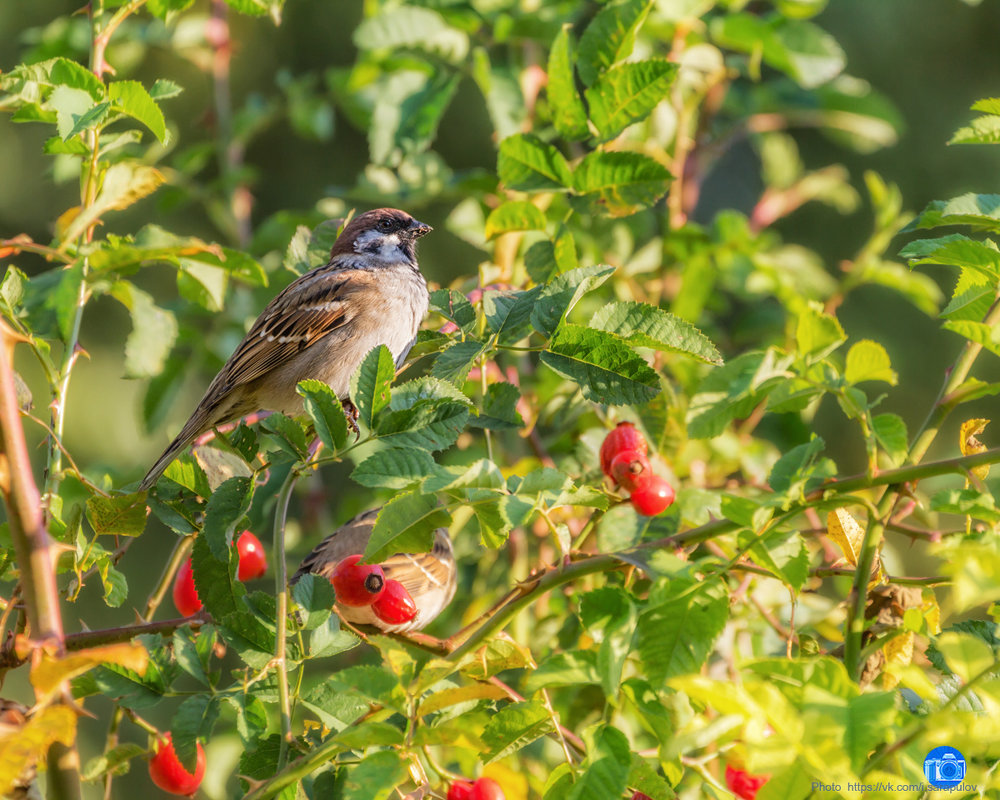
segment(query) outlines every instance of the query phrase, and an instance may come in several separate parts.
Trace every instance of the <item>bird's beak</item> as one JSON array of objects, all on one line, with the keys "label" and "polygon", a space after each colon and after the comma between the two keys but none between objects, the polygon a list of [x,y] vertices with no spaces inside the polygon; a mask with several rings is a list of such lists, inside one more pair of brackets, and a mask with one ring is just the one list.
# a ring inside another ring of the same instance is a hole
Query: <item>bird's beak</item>
[{"label": "bird's beak", "polygon": [[420,238],[433,230],[432,227],[424,223],[414,220],[409,227],[409,232],[413,238]]}]

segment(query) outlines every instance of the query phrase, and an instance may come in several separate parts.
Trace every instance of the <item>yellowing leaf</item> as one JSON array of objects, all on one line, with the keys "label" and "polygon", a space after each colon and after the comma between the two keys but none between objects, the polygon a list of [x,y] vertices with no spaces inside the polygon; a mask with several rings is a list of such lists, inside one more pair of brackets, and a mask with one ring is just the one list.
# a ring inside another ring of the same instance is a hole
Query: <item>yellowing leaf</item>
[{"label": "yellowing leaf", "polygon": [[[981,434],[989,423],[989,419],[976,418],[965,421],[962,425],[960,431],[960,447],[962,455],[966,456],[986,451],[987,447],[980,442],[977,437]],[[972,474],[982,481],[987,477],[990,469],[990,465],[982,465],[971,469]]]},{"label": "yellowing leaf", "polygon": [[940,621],[941,613],[933,589],[928,587],[923,590],[922,595],[923,602],[920,607],[927,627],[927,634],[935,636],[941,632]]},{"label": "yellowing leaf", "polygon": [[911,630],[893,638],[882,647],[885,658],[885,670],[882,677],[884,690],[892,690],[899,682],[898,669],[911,663],[913,655],[914,634]]},{"label": "yellowing leaf", "polygon": [[[827,534],[838,546],[849,563],[856,567],[861,550],[865,532],[863,528],[846,509],[841,508],[829,512],[827,521],[828,527]],[[876,573],[878,579],[882,579],[882,571],[879,557],[877,553],[872,566],[873,573]]]},{"label": "yellowing leaf", "polygon": [[148,653],[141,645],[129,643],[119,643],[81,650],[59,657],[43,652],[39,661],[31,670],[30,680],[41,700],[55,693],[62,682],[82,674],[100,664],[111,663],[130,669],[140,674],[144,674],[148,663]]},{"label": "yellowing leaf", "polygon": [[154,191],[167,180],[163,174],[152,166],[122,162],[109,167],[104,175],[101,189],[93,204],[80,212],[68,225],[63,235],[63,241],[72,241],[80,235],[103,214],[112,210],[123,210]]},{"label": "yellowing leaf", "polygon": [[10,797],[15,783],[25,770],[30,768],[44,757],[50,745],[55,741],[59,741],[68,746],[74,741],[76,730],[76,714],[69,708],[61,704],[42,709],[15,731],[0,738],[0,797]]}]

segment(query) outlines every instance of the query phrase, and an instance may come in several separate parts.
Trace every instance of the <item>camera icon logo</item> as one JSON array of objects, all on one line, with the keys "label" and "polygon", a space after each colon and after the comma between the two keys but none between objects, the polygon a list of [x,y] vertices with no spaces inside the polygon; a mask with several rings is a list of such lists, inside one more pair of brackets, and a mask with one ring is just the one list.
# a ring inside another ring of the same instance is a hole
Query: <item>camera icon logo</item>
[{"label": "camera icon logo", "polygon": [[961,752],[954,748],[947,746],[940,746],[930,751],[925,758],[923,767],[925,776],[928,782],[936,788],[949,788],[962,783],[966,775],[966,761]]}]

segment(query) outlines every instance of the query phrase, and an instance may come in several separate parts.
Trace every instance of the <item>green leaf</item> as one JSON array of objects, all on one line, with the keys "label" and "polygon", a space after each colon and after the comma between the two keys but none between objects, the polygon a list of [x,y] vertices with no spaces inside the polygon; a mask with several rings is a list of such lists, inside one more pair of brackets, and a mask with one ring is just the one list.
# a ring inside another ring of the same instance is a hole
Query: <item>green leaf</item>
[{"label": "green leaf", "polygon": [[985,671],[995,667],[996,658],[992,648],[980,639],[970,634],[949,631],[941,634],[934,640],[934,646],[944,657],[949,668],[967,684]]},{"label": "green leaf", "polygon": [[577,686],[587,684],[600,684],[601,680],[597,666],[597,654],[592,650],[583,650],[557,653],[542,661],[537,668],[528,674],[522,685],[522,690],[528,697],[543,688],[569,686]]},{"label": "green leaf", "polygon": [[509,704],[496,713],[489,721],[482,732],[482,740],[487,750],[482,756],[483,764],[488,764],[520,750],[542,736],[551,732],[554,728],[551,716],[542,703],[533,701],[523,701]]},{"label": "green leaf", "polygon": [[405,782],[408,774],[406,765],[395,750],[383,750],[368,754],[357,766],[347,770],[346,777],[343,787],[343,800],[386,800],[393,794],[395,788]]},{"label": "green leaf", "polygon": [[127,580],[124,574],[111,565],[110,559],[103,559],[99,565],[99,572],[101,577],[105,603],[110,607],[119,608],[128,597],[128,587]]},{"label": "green leaf", "polygon": [[649,603],[639,616],[636,633],[636,648],[645,670],[644,674],[654,685],[672,676],[698,673],[729,619],[729,605],[724,586],[717,583],[694,585],[686,585],[678,579],[674,581],[659,582],[655,588],[664,590],[651,595]]},{"label": "green leaf", "polygon": [[375,416],[390,403],[390,385],[396,372],[391,353],[385,345],[379,345],[367,354],[351,378],[351,399],[359,414],[359,419],[371,430],[374,426]]},{"label": "green leaf", "polygon": [[1000,279],[1000,252],[990,240],[979,241],[960,234],[952,234],[946,236],[930,239],[917,240],[909,244],[900,251],[900,255],[908,260],[911,267],[924,264],[937,264],[974,270],[993,283]]},{"label": "green leaf", "polygon": [[882,345],[871,340],[863,340],[852,345],[847,355],[844,376],[847,381],[852,384],[864,381],[875,380],[886,382],[895,386],[899,377],[891,368],[889,356]]},{"label": "green leaf", "polygon": [[993,523],[1000,521],[1000,513],[991,494],[972,489],[962,490],[943,490],[934,494],[931,499],[931,509],[935,511],[973,517]]},{"label": "green leaf", "polygon": [[381,84],[372,114],[372,123],[369,129],[369,141],[372,163],[398,166],[406,157],[425,152],[434,139],[442,116],[450,103],[459,84],[460,75],[441,71],[428,75],[422,72],[407,70],[390,73]]},{"label": "green leaf", "polygon": [[765,352],[745,353],[708,373],[690,402],[687,415],[688,434],[693,438],[710,438],[721,434],[730,421],[748,415],[758,403],[762,401],[775,386],[788,375],[786,370],[791,357],[778,357],[773,349]]},{"label": "green leaf", "polygon": [[548,336],[552,335],[579,300],[587,293],[597,288],[614,272],[614,268],[606,265],[592,265],[571,270],[560,275],[544,286],[534,300],[530,317],[531,323],[538,332]]},{"label": "green leaf", "polygon": [[1000,355],[1000,328],[996,328],[983,323],[966,320],[950,320],[943,323],[942,327],[959,335],[983,347],[996,355]]},{"label": "green leaf", "polygon": [[545,214],[535,205],[526,201],[508,201],[491,212],[485,223],[485,236],[488,241],[503,233],[514,231],[544,230],[546,226]]},{"label": "green leaf", "polygon": [[375,16],[364,19],[354,32],[353,41],[360,49],[388,51],[406,49],[429,53],[439,57],[452,64],[460,64],[469,52],[469,39],[466,33],[448,24],[444,17],[436,11],[411,5],[400,5],[383,10]]},{"label": "green leaf", "polygon": [[296,459],[304,459],[308,453],[309,444],[306,438],[306,432],[298,421],[276,412],[267,416],[259,425],[261,431],[272,435],[269,440],[277,445],[278,450],[283,451]]},{"label": "green leaf", "polygon": [[292,596],[302,612],[302,629],[311,631],[328,621],[337,597],[331,583],[326,577],[308,573],[301,576],[292,587]]},{"label": "green leaf", "polygon": [[582,34],[577,54],[577,67],[582,80],[588,86],[592,85],[600,74],[610,66],[628,57],[632,52],[637,31],[644,21],[653,3],[649,0],[626,0],[612,5],[607,5],[598,12]]},{"label": "green leaf", "polygon": [[[96,101],[103,100],[105,96],[105,87],[102,81],[90,70],[80,63],[62,57],[58,57],[29,67],[35,70],[41,70],[48,73],[48,78],[52,85],[63,86],[84,90]],[[40,75],[33,79],[45,81]]]},{"label": "green leaf", "polygon": [[975,230],[1000,231],[1000,194],[985,194],[967,193],[946,201],[935,201],[930,203],[904,231],[953,225],[967,225]]},{"label": "green leaf", "polygon": [[143,532],[146,523],[147,511],[144,492],[104,497],[106,496],[94,495],[87,500],[86,507],[87,518],[95,532],[100,535],[138,536]]},{"label": "green leaf", "polygon": [[116,281],[111,288],[110,294],[128,309],[132,322],[132,330],[126,340],[125,349],[125,376],[131,378],[153,377],[161,373],[178,333],[178,325],[172,312],[155,305],[151,296],[128,281]]},{"label": "green leaf", "polygon": [[537,286],[527,291],[498,291],[490,290],[484,292],[482,299],[484,312],[489,329],[497,335],[499,343],[507,343],[519,341],[527,335],[531,317],[544,288]]},{"label": "green leaf", "polygon": [[306,410],[312,420],[317,435],[325,446],[334,454],[345,446],[347,441],[347,422],[345,413],[340,401],[328,385],[318,380],[310,379],[298,382],[296,390],[303,399]]},{"label": "green leaf", "polygon": [[581,621],[599,647],[597,665],[602,687],[607,698],[617,697],[625,663],[631,649],[636,619],[636,609],[628,593],[617,587],[603,587],[583,594],[580,598],[579,612]]},{"label": "green leaf", "polygon": [[571,25],[566,24],[561,28],[550,49],[547,70],[548,79],[547,92],[553,123],[560,135],[571,141],[580,141],[588,137],[587,113],[576,87],[573,66],[575,58],[571,33]]},{"label": "green leaf", "polygon": [[132,117],[147,126],[161,143],[165,142],[167,134],[166,126],[163,114],[156,102],[142,84],[137,81],[113,81],[109,86],[109,98],[114,110]]},{"label": "green leaf", "polygon": [[646,118],[659,103],[668,97],[670,88],[679,69],[678,65],[664,60],[646,60],[618,65],[603,72],[586,92],[591,118],[599,133],[601,142],[616,138],[629,125]]},{"label": "green leaf", "polygon": [[514,429],[524,427],[524,422],[517,409],[517,404],[521,398],[520,391],[512,384],[502,382],[492,384],[488,387],[481,413],[469,421],[470,426],[496,430]]},{"label": "green leaf", "polygon": [[660,393],[658,374],[622,340],[612,334],[571,324],[564,324],[550,341],[549,349],[541,353],[539,360],[559,374],[577,383],[586,397],[594,402],[615,405],[628,405],[645,403]]},{"label": "green leaf", "polygon": [[553,145],[544,143],[534,135],[520,133],[505,139],[500,143],[497,166],[498,176],[508,189],[524,191],[540,191],[563,190],[573,185],[574,178],[564,157]]},{"label": "green leaf", "polygon": [[504,488],[505,482],[503,475],[498,466],[489,459],[479,459],[467,466],[457,466],[440,467],[424,481],[423,490],[429,494],[458,489],[487,489],[500,490]]},{"label": "green leaf", "polygon": [[776,493],[787,497],[786,503],[795,500],[801,500],[805,494],[818,486],[827,478],[836,473],[835,465],[828,459],[819,458],[825,447],[825,440],[813,433],[809,442],[789,449],[775,463],[768,477],[768,483]]},{"label": "green leaf", "polygon": [[437,465],[428,451],[410,448],[400,449],[393,448],[378,451],[357,465],[351,475],[352,479],[361,485],[372,488],[406,489],[434,473]]},{"label": "green leaf", "polygon": [[[109,102],[103,102],[90,107],[85,113],[78,115],[72,113],[72,127],[62,137],[67,144],[71,142],[77,146],[70,149],[79,151],[79,145],[83,145],[84,153],[89,152],[88,148],[81,140],[78,135],[88,128],[101,125],[108,118],[111,107]],[[57,115],[57,125],[60,120]]]},{"label": "green leaf", "polygon": [[766,64],[786,74],[804,88],[816,88],[834,79],[842,72],[846,62],[846,56],[834,37],[812,23],[804,20],[788,19],[778,14],[763,17],[744,12],[724,15],[714,19],[710,28],[713,40],[724,47],[761,56]]},{"label": "green leaf", "polygon": [[615,302],[604,306],[595,313],[590,322],[590,327],[611,332],[621,337],[634,346],[647,347],[689,355],[705,363],[722,365],[722,359],[712,342],[694,326],[688,322],[655,306],[634,302]]},{"label": "green leaf", "polygon": [[396,387],[387,410],[380,417],[375,430],[381,441],[394,447],[416,447],[431,451],[441,450],[453,444],[464,429],[470,413],[471,401],[463,394],[450,384],[432,377],[425,377],[409,381]]},{"label": "green leaf", "polygon": [[810,558],[801,536],[796,532],[788,532],[777,530],[770,530],[758,536],[750,531],[742,533],[739,538],[740,546],[749,550],[757,563],[769,570],[781,581],[798,593],[808,578],[809,562]]},{"label": "green leaf", "polygon": [[104,174],[100,190],[94,203],[81,211],[68,226],[62,237],[63,241],[69,242],[75,240],[92,224],[109,211],[125,209],[156,190],[165,180],[164,175],[156,169],[147,165],[129,162],[120,162],[109,167]]},{"label": "green leaf", "polygon": [[476,322],[476,311],[468,300],[465,295],[454,290],[440,289],[430,293],[430,310],[438,313],[454,323],[463,330],[468,330]]},{"label": "green leaf", "polygon": [[433,377],[460,385],[465,381],[473,365],[486,351],[487,347],[485,343],[474,339],[453,342],[440,352],[434,362],[431,371]]},{"label": "green leaf", "polygon": [[56,123],[59,136],[64,140],[69,138],[77,128],[78,121],[90,112],[94,107],[98,105],[87,91],[66,86],[57,86],[50,94],[45,104],[45,109],[56,113]]},{"label": "green leaf", "polygon": [[379,563],[395,553],[419,553],[428,551],[432,548],[434,532],[438,527],[448,527],[450,520],[447,511],[439,505],[435,497],[415,492],[395,496],[381,508],[364,553],[366,563]]},{"label": "green leaf", "polygon": [[194,695],[184,700],[176,710],[171,721],[171,742],[178,759],[189,774],[193,774],[196,760],[196,743],[199,738],[208,738],[219,713],[218,699],[204,695]]},{"label": "green leaf", "polygon": [[85,781],[95,781],[107,774],[118,775],[126,774],[132,760],[147,754],[147,748],[133,743],[127,743],[112,748],[106,752],[89,760],[80,776]]},{"label": "green leaf", "polygon": [[221,562],[228,563],[230,550],[237,530],[249,510],[254,494],[254,483],[247,477],[234,477],[225,482],[211,495],[206,506],[203,529],[199,541],[203,540],[208,546],[213,556]]},{"label": "green leaf", "polygon": [[616,217],[628,216],[655,204],[666,192],[672,177],[666,167],[649,157],[636,152],[614,151],[593,151],[583,158],[574,170],[572,178],[572,189],[580,197],[582,205],[593,213]]},{"label": "green leaf", "polygon": [[606,800],[622,796],[625,789],[632,757],[632,748],[627,738],[623,732],[609,725],[599,725],[587,730],[584,735],[587,746],[587,756],[583,764],[583,772],[578,778],[569,796],[569,800]]},{"label": "green leaf", "polygon": [[822,311],[818,304],[810,304],[803,307],[798,317],[796,331],[796,341],[799,354],[806,356],[813,356],[818,359],[823,358],[843,343],[846,339],[846,335],[838,320],[833,316]]},{"label": "green leaf", "polygon": [[873,432],[879,444],[885,451],[893,465],[897,466],[902,464],[908,452],[908,435],[906,425],[902,418],[894,414],[882,414],[873,417],[872,422]]}]

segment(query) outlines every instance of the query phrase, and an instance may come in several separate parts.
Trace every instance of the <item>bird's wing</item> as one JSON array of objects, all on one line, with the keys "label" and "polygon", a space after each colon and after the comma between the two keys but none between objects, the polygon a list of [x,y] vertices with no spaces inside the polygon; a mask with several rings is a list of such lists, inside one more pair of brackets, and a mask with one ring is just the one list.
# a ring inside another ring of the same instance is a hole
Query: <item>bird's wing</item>
[{"label": "bird's wing", "polygon": [[251,382],[348,323],[358,310],[347,298],[365,288],[372,280],[372,274],[365,270],[320,268],[300,277],[274,298],[260,315],[218,376],[217,392],[225,392],[235,386]]}]

